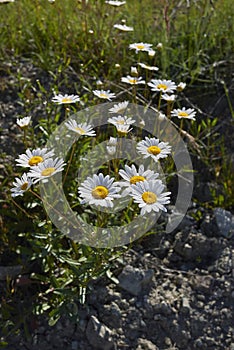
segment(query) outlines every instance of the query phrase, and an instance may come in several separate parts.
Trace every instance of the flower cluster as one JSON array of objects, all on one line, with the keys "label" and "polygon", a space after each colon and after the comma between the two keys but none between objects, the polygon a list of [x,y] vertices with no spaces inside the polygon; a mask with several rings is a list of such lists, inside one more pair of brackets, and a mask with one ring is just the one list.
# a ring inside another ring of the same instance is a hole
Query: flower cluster
[{"label": "flower cluster", "polygon": [[38,148],[32,151],[27,149],[25,153],[20,155],[16,160],[17,166],[29,168],[29,172],[23,174],[21,178],[16,178],[12,185],[15,186],[11,189],[12,197],[21,196],[34,184],[35,184],[41,180],[45,182],[50,177],[54,175],[59,172],[63,171],[65,164],[63,160],[56,157],[55,159],[51,158],[54,156],[54,151],[46,148]]},{"label": "flower cluster", "polygon": [[[97,207],[108,207],[112,208],[115,199],[130,196],[135,203],[137,203],[140,209],[140,214],[143,215],[152,211],[157,212],[161,210],[167,211],[165,205],[170,202],[170,192],[165,192],[165,186],[159,178],[159,174],[149,169],[146,169],[142,163],[138,168],[133,164],[131,166],[125,165],[123,169],[119,169],[118,173],[122,180],[118,181],[108,175],[104,176],[104,173],[94,174],[91,178],[90,176],[79,185],[78,192],[81,204],[86,204],[93,205]],[[144,140],[138,142],[135,150],[145,158],[151,157],[153,161],[158,162],[160,159],[165,158],[171,153],[171,147],[165,142],[161,142],[159,139],[146,137]],[[121,136],[126,135],[130,130],[131,125],[135,123],[134,119],[127,116],[127,112],[128,102],[126,101],[115,105],[109,109],[109,113],[114,113],[118,115],[108,118],[108,122],[116,127],[117,132]],[[118,138],[110,137],[106,147],[108,154],[113,155],[116,153],[118,145]],[[122,115],[118,114],[122,111]]]},{"label": "flower cluster", "polygon": [[[121,170],[115,167],[115,174],[117,169],[118,175],[122,180],[117,182],[113,177],[99,173],[87,178],[78,188],[78,192],[81,204],[86,204],[105,207],[113,207],[114,200],[128,195],[139,205],[141,216],[152,211],[166,210],[165,206],[170,200],[169,196],[171,192],[165,192],[165,186],[159,178],[159,174],[145,168],[142,163],[138,168],[133,164],[130,166],[125,164]],[[177,96],[174,93],[183,91],[187,87],[185,83],[181,82],[177,85],[173,80],[150,78],[147,82],[148,73],[150,76],[159,70],[158,66],[149,65],[139,61],[136,66],[131,67],[130,75],[121,77],[121,82],[131,85],[131,89],[136,93],[137,85],[144,85],[146,90],[148,86],[151,91],[157,94],[159,99],[158,106],[159,118],[164,119],[166,115],[161,112],[159,107],[163,99],[167,104],[167,117],[175,117],[182,119],[195,120],[196,113],[194,109],[183,107],[180,109],[172,109]],[[33,185],[42,180],[43,181],[57,173],[63,171],[65,164],[63,160],[58,158],[53,159],[54,151],[46,148],[39,148],[32,150],[26,149],[25,154],[21,154],[16,160],[17,165],[25,168],[29,168],[29,172],[23,174],[21,178],[18,178],[13,182],[14,188],[11,189],[12,197],[21,195]],[[168,142],[164,142],[154,137],[147,137],[137,143],[135,151],[144,159],[146,158],[157,162],[167,157],[171,152],[171,147]],[[114,105],[108,112],[113,115],[108,118],[107,122],[115,127],[116,132],[119,137],[125,136],[133,130],[133,125],[136,121],[132,116],[128,116],[128,109],[129,101],[124,101]],[[77,134],[81,137],[92,137],[97,136],[93,126],[86,122],[80,123],[74,119],[69,119],[64,123],[68,130]],[[135,50],[136,54],[147,52],[149,57],[154,57],[157,49],[159,51],[163,49],[163,45],[159,42],[154,49],[153,44],[141,42],[129,44],[129,50]],[[61,105],[73,104],[81,101],[78,95],[59,94],[52,97],[52,102]],[[117,95],[109,90],[92,90],[93,95],[100,99],[110,101]],[[111,136],[107,142],[106,149],[107,153],[113,156],[117,154],[118,144],[118,138]],[[17,125],[24,130],[28,127],[31,121],[31,117],[26,117],[21,119],[17,119]],[[133,27],[127,26],[123,20],[123,24],[114,24],[114,28],[124,32],[129,32],[133,31]],[[106,4],[116,7],[124,5],[126,1],[105,1]],[[145,79],[138,73],[138,69],[148,71]],[[103,82],[97,79],[97,86],[103,86]],[[143,118],[140,126],[144,126]]]},{"label": "flower cluster", "polygon": [[[141,209],[140,214],[143,215],[152,211],[159,212],[160,210],[167,211],[165,204],[170,203],[170,192],[164,192],[165,187],[161,180],[157,179],[159,175],[151,170],[144,170],[144,166],[140,165],[138,171],[135,165],[129,166],[125,165],[125,170],[121,169],[119,171],[120,176],[125,180],[123,181],[116,181],[108,175],[104,176],[103,173],[95,174],[91,177],[89,177],[79,186],[78,191],[81,204],[86,204],[104,207],[113,207],[113,203],[114,199],[124,197],[128,195],[132,198],[134,202],[138,204],[139,208]],[[120,192],[124,189],[122,193]]]},{"label": "flower cluster", "polygon": [[[126,83],[130,85],[146,85],[146,84],[150,87],[151,91],[160,93],[160,99],[166,100],[168,104],[173,104],[176,98],[175,91],[182,91],[186,87],[186,83],[180,82],[177,86],[175,82],[170,80],[160,79],[152,79],[147,83],[142,77],[138,77],[138,72],[136,67],[131,67],[131,72],[134,76],[127,75],[127,76],[121,78],[121,82]],[[196,111],[192,108],[188,108],[182,107],[182,109],[173,109],[170,113],[170,117],[176,117],[180,119],[184,118],[190,120],[195,120]],[[58,94],[53,97],[51,101],[60,104],[69,104],[79,102],[80,100],[79,96],[75,95],[66,95]],[[93,94],[97,97],[101,99],[110,101],[116,97],[115,93],[113,93],[109,90],[105,90],[93,90]],[[138,51],[149,51],[152,44],[137,43],[129,45],[130,49],[134,48]],[[121,113],[125,111],[129,102],[125,101],[115,105],[110,112],[113,113]],[[17,123],[22,129],[27,127],[30,123],[31,117],[26,117],[21,119],[17,119]],[[160,69],[155,66],[150,66],[140,62],[138,64],[141,68],[146,69],[150,71],[157,71]],[[75,122],[69,122],[69,129],[78,132],[78,127]],[[94,136],[94,135],[87,134],[87,129],[88,125],[86,125],[83,130],[85,135]],[[123,131],[125,133],[125,127]]]}]

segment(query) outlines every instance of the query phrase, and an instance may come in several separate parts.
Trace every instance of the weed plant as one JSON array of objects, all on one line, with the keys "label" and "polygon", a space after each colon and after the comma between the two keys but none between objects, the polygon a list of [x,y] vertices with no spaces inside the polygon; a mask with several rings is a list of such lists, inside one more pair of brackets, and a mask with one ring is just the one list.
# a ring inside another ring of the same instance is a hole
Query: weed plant
[{"label": "weed plant", "polygon": [[[163,123],[169,120],[182,138],[186,141],[191,154],[200,159],[206,169],[210,168],[212,180],[219,186],[211,189],[213,199],[205,204],[208,208],[220,206],[230,209],[233,204],[233,174],[225,141],[219,131],[220,125],[218,118],[205,114],[191,102],[191,91],[211,88],[225,79],[224,90],[229,102],[230,115],[234,117],[229,90],[229,70],[233,62],[233,26],[234,8],[231,0],[215,1],[130,1],[120,6],[113,6],[103,1],[38,1],[21,0],[1,5],[1,70],[6,77],[15,74],[17,98],[22,110],[21,115],[13,116],[18,125],[17,141],[21,150],[18,154],[13,154],[17,162],[9,161],[8,154],[2,149],[3,171],[1,189],[3,196],[1,203],[0,266],[18,265],[21,274],[14,281],[8,276],[5,284],[1,285],[1,324],[4,347],[10,334],[18,333],[23,324],[26,336],[31,316],[46,313],[52,327],[64,313],[78,323],[80,304],[85,303],[86,294],[92,287],[92,281],[104,275],[116,282],[114,274],[114,264],[133,243],[103,247],[78,242],[55,227],[44,208],[38,184],[46,180],[53,183],[53,176],[60,173],[69,205],[87,224],[91,222],[99,227],[128,224],[138,216],[160,210],[167,211],[169,202],[174,205],[173,180],[176,171],[173,162],[171,145],[143,131],[146,122],[141,112],[140,117],[129,108],[131,104],[140,104],[146,111],[151,110]],[[95,146],[107,141],[105,152],[113,156],[118,150],[119,144],[131,139],[135,141],[138,156],[152,158],[153,164],[161,164],[165,176],[164,180],[152,167],[142,169],[133,162],[115,158],[102,164],[96,173],[87,173],[82,182],[78,181],[76,174],[86,156]],[[96,108],[104,101],[113,101],[112,110],[108,108],[108,125],[103,129],[92,124],[94,118],[80,122],[72,117],[86,108]],[[65,158],[55,149],[45,149],[48,141],[60,124],[66,131],[62,138],[78,136]],[[130,205],[116,214],[104,212],[123,192],[127,190],[131,198]],[[47,79],[38,76],[34,81],[16,66],[22,59],[33,64]],[[67,206],[60,214],[65,222]],[[4,93],[9,85],[2,83],[1,89]],[[164,183],[169,187],[170,192],[165,192]],[[90,238],[96,243],[99,237],[95,236]],[[151,230],[166,229],[164,225]],[[95,206],[103,211],[93,210],[91,205]],[[119,29],[116,24],[130,28]],[[117,103],[125,102],[124,108]],[[138,127],[134,126],[137,117]]]}]

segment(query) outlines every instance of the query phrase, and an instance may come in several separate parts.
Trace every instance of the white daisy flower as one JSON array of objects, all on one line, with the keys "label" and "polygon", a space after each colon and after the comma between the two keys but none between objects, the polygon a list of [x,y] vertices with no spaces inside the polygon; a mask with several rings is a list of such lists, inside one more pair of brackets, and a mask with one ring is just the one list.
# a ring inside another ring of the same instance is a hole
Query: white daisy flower
[{"label": "white daisy flower", "polygon": [[134,164],[130,168],[128,165],[125,165],[125,170],[119,170],[119,173],[124,180],[119,182],[120,186],[127,187],[127,188],[121,195],[125,196],[131,192],[132,185],[138,183],[136,182],[145,181],[154,180],[160,175],[157,173],[155,173],[151,170],[144,170],[144,165],[140,165],[138,171],[137,170]]},{"label": "white daisy flower", "polygon": [[158,161],[161,158],[166,158],[171,151],[171,147],[170,145],[169,147],[167,142],[160,142],[160,140],[155,138],[150,138],[146,137],[145,140],[140,141],[137,145],[137,151],[142,154],[143,154],[143,158],[153,157],[154,161]]},{"label": "white daisy flower", "polygon": [[132,127],[130,130],[130,125],[128,124],[115,124],[115,126],[119,135],[122,136],[124,136],[132,130]]},{"label": "white daisy flower", "polygon": [[163,94],[162,96],[162,100],[163,98],[164,100],[172,102],[175,101],[176,95],[172,94],[173,95]]},{"label": "white daisy flower", "polygon": [[47,159],[53,157],[54,153],[54,151],[47,151],[49,150],[46,148],[41,149],[39,148],[31,151],[28,149],[27,149],[25,154],[21,154],[18,159],[16,159],[17,164],[18,162],[17,166],[28,167],[32,167],[36,166],[40,163],[44,162]]},{"label": "white daisy flower", "polygon": [[109,142],[108,140],[107,146],[106,148],[109,155],[114,155],[116,152],[117,142],[117,138],[111,137],[110,136]]},{"label": "white daisy flower", "polygon": [[105,3],[110,5],[119,7],[120,6],[126,4],[126,1],[119,1],[115,0],[111,0],[109,1],[105,1]]},{"label": "white daisy flower", "polygon": [[180,82],[177,86],[177,91],[183,91],[185,89],[186,85],[186,83]]},{"label": "white daisy flower", "polygon": [[164,205],[170,203],[170,199],[169,196],[172,192],[163,192],[165,187],[160,180],[150,180],[148,181],[139,182],[132,186],[132,190],[130,194],[133,198],[134,202],[138,204],[141,209],[140,214],[143,215],[152,211],[159,212],[160,210],[167,211]]},{"label": "white daisy flower", "polygon": [[187,108],[183,107],[181,108],[183,109],[176,109],[172,110],[171,115],[173,117],[178,117],[180,119],[184,118],[185,119],[195,120],[196,111],[192,108],[185,109]]},{"label": "white daisy flower", "polygon": [[132,77],[128,75],[127,77],[122,77],[121,80],[122,82],[127,83],[133,85],[141,84],[145,84],[145,82],[146,81],[142,80],[142,77],[136,78],[138,77]]},{"label": "white daisy flower", "polygon": [[32,168],[31,169],[28,175],[32,178],[33,182],[33,183],[37,183],[38,181],[43,180],[44,183],[47,178],[48,178],[54,175],[59,172],[63,171],[64,167],[66,164],[62,159],[56,158],[55,159],[49,158],[50,159],[46,159],[43,163],[39,163],[38,165]]},{"label": "white daisy flower", "polygon": [[131,73],[134,77],[137,76],[138,76],[138,72],[136,67],[132,66],[131,69]]},{"label": "white daisy flower", "polygon": [[76,124],[78,123],[74,120],[69,120],[69,121],[65,123],[65,124],[68,129],[73,131],[79,134],[79,135],[86,136],[95,136],[96,134],[91,125],[86,124],[88,123]]},{"label": "white daisy flower", "polygon": [[161,121],[166,119],[167,118],[165,114],[161,112],[159,112],[158,119]]},{"label": "white daisy flower", "polygon": [[147,85],[150,86],[152,91],[159,91],[171,93],[175,90],[176,90],[176,84],[170,80],[166,80],[154,79],[150,81],[152,82],[147,83],[149,84]]},{"label": "white daisy flower", "polygon": [[115,125],[115,126],[120,125],[130,125],[134,123],[135,121],[134,119],[130,118],[129,118],[126,116],[120,116],[116,117],[108,118],[108,122]]},{"label": "white daisy flower", "polygon": [[99,78],[96,82],[96,85],[99,86],[103,85],[103,83]]},{"label": "white daisy flower", "polygon": [[143,63],[138,63],[139,66],[145,69],[152,71],[157,71],[160,69],[158,67],[154,66],[150,66]]},{"label": "white daisy flower", "polygon": [[115,94],[110,92],[110,90],[104,91],[106,90],[94,90],[93,92],[95,96],[100,97],[98,98],[104,99],[111,100],[111,99],[116,97],[116,95]]},{"label": "white daisy flower", "polygon": [[115,24],[114,27],[115,28],[120,30],[123,31],[127,32],[135,30],[133,28],[133,27],[128,26],[124,24],[125,25],[119,24]]},{"label": "white daisy flower", "polygon": [[163,44],[162,43],[158,43],[156,47],[159,51],[160,50],[163,48]]},{"label": "white daisy flower", "polygon": [[148,53],[149,58],[150,57],[154,57],[156,52],[155,50],[149,50]]},{"label": "white daisy flower", "polygon": [[25,173],[24,173],[21,178],[16,178],[14,183],[13,181],[13,185],[15,187],[11,189],[12,194],[11,195],[12,197],[21,196],[31,187],[32,183],[32,181],[30,177]]},{"label": "white daisy flower", "polygon": [[56,96],[52,98],[52,102],[54,102],[60,104],[68,104],[75,103],[80,101],[80,99],[78,95],[72,95],[64,94],[66,95],[59,94],[58,95],[54,95]]},{"label": "white daisy flower", "polygon": [[18,117],[16,122],[19,127],[23,129],[27,127],[28,127],[29,124],[31,120],[31,116],[27,116],[29,117],[25,117],[20,119],[18,119]]},{"label": "white daisy flower", "polygon": [[152,44],[150,44],[141,42],[139,43],[134,43],[129,45],[129,49],[135,49],[136,51],[137,54],[140,51],[150,51],[151,49]]},{"label": "white daisy flower", "polygon": [[94,173],[93,178],[89,177],[79,186],[78,191],[79,195],[81,198],[81,204],[87,203],[91,206],[93,204],[97,206],[109,207],[113,207],[113,199],[120,198],[119,192],[121,188],[118,186],[118,182],[114,183],[114,178],[110,178],[110,175],[105,176],[101,173],[97,175]]},{"label": "white daisy flower", "polygon": [[109,111],[110,113],[114,113],[118,114],[125,113],[126,110],[129,103],[129,101],[125,101],[114,105],[114,107],[110,108]]}]

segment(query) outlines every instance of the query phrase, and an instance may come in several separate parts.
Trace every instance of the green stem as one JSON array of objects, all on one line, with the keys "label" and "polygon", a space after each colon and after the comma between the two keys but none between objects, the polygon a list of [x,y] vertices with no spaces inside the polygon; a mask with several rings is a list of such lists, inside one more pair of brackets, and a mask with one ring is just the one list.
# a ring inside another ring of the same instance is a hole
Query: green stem
[{"label": "green stem", "polygon": [[[70,224],[71,224],[71,223],[64,214],[63,214],[57,210],[56,210],[54,206],[47,202],[46,202],[48,206],[54,210],[58,215],[59,213],[59,216],[63,217],[64,220]],[[41,196],[36,193],[36,192],[31,189],[29,189],[30,194],[31,193],[37,198],[41,201],[42,201],[42,200]]]},{"label": "green stem", "polygon": [[229,96],[229,92],[227,87],[224,81],[223,83],[224,89],[227,100],[229,107],[229,108],[231,112],[232,118],[234,118],[234,112],[231,101]]},{"label": "green stem", "polygon": [[64,184],[66,180],[66,178],[68,174],[69,169],[71,165],[72,159],[73,158],[76,146],[75,142],[72,147],[72,149],[71,154],[69,159],[68,164],[65,175],[63,181],[62,185],[64,186]]},{"label": "green stem", "polygon": [[184,130],[183,129],[183,118],[181,118],[180,123],[180,131]]},{"label": "green stem", "polygon": [[161,99],[162,95],[162,91],[160,91],[159,99],[158,104],[158,111],[160,111],[161,101],[162,97]]},{"label": "green stem", "polygon": [[23,130],[23,135],[24,133],[23,138],[23,142],[25,146],[26,150],[27,148],[27,127],[24,127]]},{"label": "green stem", "polygon": [[171,116],[171,112],[173,108],[173,101],[167,101],[167,116],[170,120]]},{"label": "green stem", "polygon": [[15,205],[28,217],[30,218],[34,218],[34,217],[28,214],[26,210],[21,207],[17,202],[16,203],[12,197],[11,200],[14,204]]}]

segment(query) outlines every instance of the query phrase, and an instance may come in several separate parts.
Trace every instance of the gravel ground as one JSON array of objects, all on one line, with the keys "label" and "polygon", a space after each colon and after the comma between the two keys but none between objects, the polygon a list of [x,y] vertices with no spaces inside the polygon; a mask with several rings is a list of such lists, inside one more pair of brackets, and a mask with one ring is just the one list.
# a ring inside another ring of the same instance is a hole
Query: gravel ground
[{"label": "gravel ground", "polygon": [[[233,332],[234,278],[234,218],[231,213],[220,208],[205,210],[192,203],[187,215],[176,231],[166,235],[161,233],[149,236],[135,244],[123,257],[121,262],[116,263],[115,277],[119,283],[114,283],[108,279],[101,278],[92,283],[92,292],[88,294],[86,306],[79,306],[79,321],[75,324],[63,317],[54,327],[48,327],[46,316],[39,318],[32,329],[30,341],[25,340],[21,331],[17,335],[7,340],[9,345],[4,349],[13,350],[89,350],[93,349],[108,350],[116,349],[143,350],[171,350],[175,349],[184,350],[234,350]],[[39,76],[44,85],[50,88],[50,78],[46,73],[37,69],[28,61],[21,60],[17,65],[9,64],[9,71],[14,73],[5,75],[1,83],[2,98],[1,109],[1,147],[12,156],[18,153],[18,142],[15,122],[16,118],[23,110],[18,98],[18,84],[14,74],[17,68],[23,78],[30,78],[33,84]],[[203,213],[200,221],[195,221],[191,215],[199,209]],[[35,111],[36,116],[43,112],[43,106],[36,106]]]},{"label": "gravel ground", "polygon": [[[123,256],[123,261],[116,266],[116,277],[119,283],[115,283],[103,278],[96,280],[92,286],[92,291],[88,296],[86,305],[79,308],[79,321],[75,324],[66,319],[62,319],[53,327],[48,327],[45,317],[38,320],[32,332],[32,341],[26,342],[21,335],[10,340],[8,350],[50,350],[54,349],[81,350],[90,350],[94,349],[107,350],[117,349],[142,350],[164,349],[195,350],[203,349],[218,350],[234,350],[233,336],[234,274],[234,248],[233,235],[234,231],[233,222],[228,221],[228,238],[223,236],[223,231],[219,229],[214,213],[209,213],[209,221],[206,215],[199,225],[190,219],[190,225],[186,217],[186,225],[182,224],[181,230],[167,235],[161,234],[150,236],[137,244]],[[223,217],[230,216],[229,212],[225,211]]]}]

